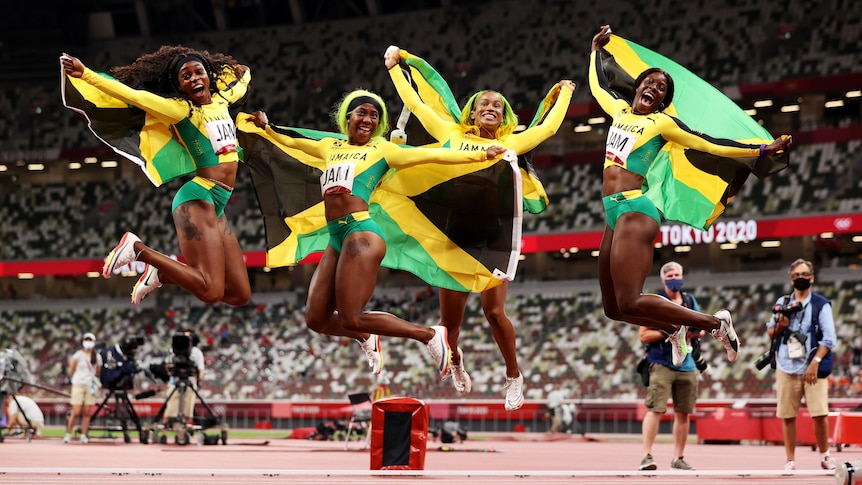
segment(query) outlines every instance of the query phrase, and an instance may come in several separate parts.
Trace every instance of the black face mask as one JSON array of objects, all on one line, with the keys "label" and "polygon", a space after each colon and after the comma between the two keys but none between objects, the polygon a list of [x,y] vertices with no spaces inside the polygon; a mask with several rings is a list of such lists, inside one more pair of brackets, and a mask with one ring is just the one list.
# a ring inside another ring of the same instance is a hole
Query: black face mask
[{"label": "black face mask", "polygon": [[811,286],[811,282],[809,278],[798,278],[793,280],[793,286],[796,290],[803,291],[809,289]]}]

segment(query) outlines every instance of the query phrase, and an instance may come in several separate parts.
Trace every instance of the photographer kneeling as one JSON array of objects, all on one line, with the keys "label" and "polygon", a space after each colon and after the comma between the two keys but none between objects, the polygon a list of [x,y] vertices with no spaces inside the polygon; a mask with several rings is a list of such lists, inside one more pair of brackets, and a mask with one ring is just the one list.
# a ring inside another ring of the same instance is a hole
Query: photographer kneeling
[{"label": "photographer kneeling", "polygon": [[[829,456],[828,391],[827,377],[832,369],[832,348],[837,341],[831,303],[825,297],[812,291],[811,286],[814,281],[813,264],[809,261],[798,259],[790,265],[790,281],[794,289],[792,295],[780,297],[775,304],[774,313],[767,323],[767,334],[773,342],[777,395],[777,417],[783,420],[782,427],[786,456],[785,470],[795,470],[796,420],[803,395],[814,424],[814,433],[821,456],[821,468],[829,470],[835,469],[835,460]],[[759,368],[765,367],[760,358],[757,364]]]},{"label": "photographer kneeling", "polygon": [[[161,423],[167,427],[171,420],[176,420],[180,415],[180,401],[182,393],[182,413],[183,425],[191,423],[194,413],[194,408],[196,395],[193,389],[197,388],[198,378],[203,375],[205,368],[203,352],[197,347],[199,339],[191,329],[183,329],[178,334],[173,336],[171,354],[166,362],[166,369],[170,377],[164,414]],[[166,438],[162,434],[162,441],[166,442]]]}]

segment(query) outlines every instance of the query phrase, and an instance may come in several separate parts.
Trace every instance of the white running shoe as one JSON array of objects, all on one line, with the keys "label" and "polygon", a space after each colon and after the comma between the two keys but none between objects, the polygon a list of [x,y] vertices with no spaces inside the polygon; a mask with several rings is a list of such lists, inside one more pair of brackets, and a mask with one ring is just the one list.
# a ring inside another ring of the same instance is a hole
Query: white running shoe
[{"label": "white running shoe", "polygon": [[436,325],[429,327],[435,331],[434,337],[426,344],[428,351],[434,359],[438,370],[441,375],[445,375],[449,372],[451,361],[451,349],[448,342],[448,331],[445,326]]},{"label": "white running shoe", "polygon": [[362,349],[365,353],[367,357],[369,365],[374,375],[379,375],[383,368],[383,357],[380,345],[380,336],[375,334],[371,334],[365,342],[359,342]]},{"label": "white running shoe", "polygon": [[158,269],[153,266],[148,264],[146,267],[144,272],[134,286],[131,295],[131,302],[135,305],[139,305],[145,296],[156,289],[162,287],[158,275]]},{"label": "white running shoe", "polygon": [[459,393],[464,394],[468,394],[472,388],[472,382],[470,377],[464,367],[464,361],[462,349],[458,346],[457,351],[460,358],[460,364],[450,364],[450,373],[443,377],[444,380],[451,378],[454,386]]},{"label": "white running shoe", "polygon": [[722,343],[727,353],[728,361],[732,362],[736,361],[740,345],[737,333],[735,331],[733,326],[730,312],[727,310],[721,310],[713,315],[721,321],[721,328],[711,331],[712,335]]},{"label": "white running shoe", "polygon": [[505,405],[505,409],[508,411],[513,411],[522,407],[524,403],[523,386],[523,376],[520,372],[517,378],[506,377],[506,382],[503,387],[506,396]]},{"label": "white running shoe", "polygon": [[66,433],[63,438],[62,442],[65,443],[69,443],[71,440],[71,435],[70,433]]},{"label": "white running shoe", "polygon": [[111,277],[112,273],[118,268],[126,265],[136,260],[136,254],[134,250],[134,242],[140,242],[140,238],[130,232],[126,232],[123,236],[120,241],[107,256],[104,261],[102,272],[102,276],[107,279]]},{"label": "white running shoe", "polygon": [[90,441],[88,436],[86,435],[81,435],[80,440],[81,444],[88,444],[89,442]]},{"label": "white running shoe", "polygon": [[784,466],[784,470],[789,471],[796,470],[795,461],[790,460],[786,462]]},{"label": "white running shoe", "polygon": [[676,332],[670,334],[666,340],[672,344],[672,364],[678,367],[682,365],[688,352],[688,348],[685,337],[686,331],[686,327],[681,325]]}]

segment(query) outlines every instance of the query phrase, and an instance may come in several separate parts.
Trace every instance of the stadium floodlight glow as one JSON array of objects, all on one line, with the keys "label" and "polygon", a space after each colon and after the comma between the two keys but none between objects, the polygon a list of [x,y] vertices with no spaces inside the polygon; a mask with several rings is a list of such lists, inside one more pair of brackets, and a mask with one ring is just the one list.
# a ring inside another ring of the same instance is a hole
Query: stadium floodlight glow
[{"label": "stadium floodlight glow", "polygon": [[72,170],[76,170],[81,168],[82,166],[83,165],[79,162],[70,162],[69,165],[69,169]]},{"label": "stadium floodlight glow", "polygon": [[600,253],[600,251],[598,250],[594,250],[591,252],[591,256],[594,257],[598,257]]},{"label": "stadium floodlight glow", "polygon": [[578,253],[579,249],[576,247],[572,247],[567,250],[571,253]]},{"label": "stadium floodlight glow", "polygon": [[844,101],[842,100],[834,100],[832,101],[827,101],[824,106],[826,108],[836,108],[843,107],[844,105]]},{"label": "stadium floodlight glow", "polygon": [[527,126],[522,124],[520,124],[516,126],[515,131],[518,132],[523,131],[527,129]]},{"label": "stadium floodlight glow", "polygon": [[758,100],[760,101],[755,101],[753,105],[756,108],[761,108],[770,107],[774,104],[772,100]]},{"label": "stadium floodlight glow", "polygon": [[793,104],[795,105],[790,105],[782,106],[779,110],[783,113],[796,112],[800,111],[800,106],[797,104]]},{"label": "stadium floodlight glow", "polygon": [[90,271],[91,272],[87,272],[86,275],[89,278],[96,278],[101,276],[101,274],[100,272]]},{"label": "stadium floodlight glow", "polygon": [[588,125],[585,125],[581,124],[575,127],[574,128],[574,132],[577,133],[582,133],[592,131],[592,127]]},{"label": "stadium floodlight glow", "polygon": [[0,164],[0,172],[3,172],[8,171],[8,167],[4,164]]},{"label": "stadium floodlight glow", "polygon": [[518,259],[520,260],[518,261],[525,261],[526,259],[526,255],[522,254],[520,254]]},{"label": "stadium floodlight glow", "polygon": [[35,275],[32,273],[20,273],[16,276],[21,280],[30,280],[34,279]]},{"label": "stadium floodlight glow", "polygon": [[604,116],[589,118],[586,122],[591,125],[596,124],[601,124],[606,122],[606,119]]},{"label": "stadium floodlight glow", "polygon": [[681,245],[683,246],[678,246],[674,247],[674,252],[679,253],[686,253],[691,251],[692,247],[689,245]]},{"label": "stadium floodlight glow", "polygon": [[567,252],[566,251],[563,255],[564,259],[567,259],[571,257],[571,253]]},{"label": "stadium floodlight glow", "polygon": [[729,242],[731,243],[724,243],[720,245],[720,249],[723,250],[734,250],[738,247],[737,243]]},{"label": "stadium floodlight glow", "polygon": [[853,242],[857,243],[862,242],[862,235],[852,236],[852,242]]},{"label": "stadium floodlight glow", "polygon": [[27,169],[30,171],[40,171],[45,169],[44,165],[39,163],[31,163],[27,165]]},{"label": "stadium floodlight glow", "polygon": [[855,91],[849,91],[844,95],[848,98],[853,98],[862,96],[862,90],[853,90]]},{"label": "stadium floodlight glow", "polygon": [[834,238],[834,233],[832,232],[822,232],[819,237],[823,239],[830,239]]},{"label": "stadium floodlight glow", "polygon": [[659,249],[663,247],[662,243],[660,242],[655,242],[654,244],[654,248],[657,249]]},{"label": "stadium floodlight glow", "polygon": [[267,266],[264,266],[263,268],[263,272],[267,273],[271,272],[271,268]]},{"label": "stadium floodlight glow", "polygon": [[91,156],[89,156],[84,158],[84,162],[87,164],[94,164],[98,162],[98,161],[97,157]]},{"label": "stadium floodlight glow", "polygon": [[775,240],[768,240],[766,241],[762,241],[761,243],[761,247],[764,248],[777,248],[781,246],[781,241]]},{"label": "stadium floodlight glow", "polygon": [[744,110],[745,113],[753,117],[754,116],[757,114],[757,110],[753,108],[751,109]]},{"label": "stadium floodlight glow", "polygon": [[102,168],[114,168],[118,166],[118,165],[117,161],[111,160],[105,160],[100,163]]}]

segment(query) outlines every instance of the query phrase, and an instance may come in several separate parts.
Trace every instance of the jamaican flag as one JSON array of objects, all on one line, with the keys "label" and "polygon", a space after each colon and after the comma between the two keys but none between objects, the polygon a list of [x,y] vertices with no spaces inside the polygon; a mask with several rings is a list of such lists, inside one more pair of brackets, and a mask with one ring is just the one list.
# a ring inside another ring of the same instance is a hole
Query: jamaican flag
[{"label": "jamaican flag", "polygon": [[[442,77],[427,61],[404,50],[400,50],[402,69],[424,103],[432,109],[443,119],[450,119],[457,123],[460,119],[461,111],[450,88]],[[518,164],[520,168],[523,187],[523,208],[531,213],[538,214],[545,210],[548,204],[548,196],[532,165],[532,151],[518,156]],[[409,117],[409,112],[405,107],[398,122],[398,127],[406,132],[408,143],[413,146],[438,145],[439,143],[430,136],[418,120]],[[559,93],[559,86],[554,86],[541,102],[529,127],[542,123],[555,102]]]},{"label": "jamaican flag", "polygon": [[[368,210],[382,229],[387,242],[387,253],[381,265],[389,268],[409,271],[431,285],[459,291],[479,292],[514,278],[520,249],[521,236],[520,171],[515,169],[515,160],[493,160],[484,162],[457,164],[424,164],[388,171],[373,192]],[[241,113],[236,120],[239,142],[244,148],[244,162],[248,165],[264,221],[267,245],[267,267],[296,265],[311,254],[325,250],[329,240],[319,182],[324,161],[280,144]],[[340,134],[270,125],[275,131],[299,138],[320,139],[326,137],[344,138]],[[458,204],[460,197],[483,203]]]},{"label": "jamaican flag", "polygon": [[[172,128],[141,109],[114,98],[80,79],[69,76],[64,73],[61,66],[61,92],[64,105],[84,116],[87,120],[89,129],[103,142],[120,155],[137,164],[156,187],[178,177],[193,173],[197,167],[185,146],[179,142],[175,136]],[[232,70],[227,67],[220,77],[217,87],[220,91],[236,80]],[[109,74],[97,73],[103,77],[113,79]]]},{"label": "jamaican flag", "polygon": [[[679,221],[701,230],[707,229],[720,216],[751,173],[761,179],[787,167],[790,159],[786,152],[770,157],[727,158],[719,157],[668,142],[647,172],[644,184],[644,193],[656,206],[667,220]],[[664,112],[681,120],[690,128],[717,138],[733,139],[742,143],[756,144],[771,143],[774,137],[734,102],[715,88],[672,60],[616,35],[612,35],[603,52],[603,67],[613,89],[631,102],[634,79],[647,68],[658,67],[669,73],[674,81],[673,103]]]}]

